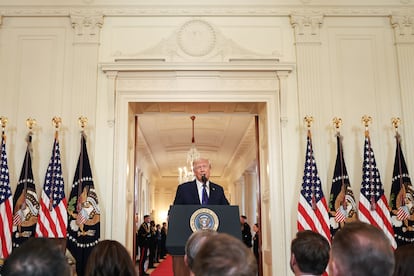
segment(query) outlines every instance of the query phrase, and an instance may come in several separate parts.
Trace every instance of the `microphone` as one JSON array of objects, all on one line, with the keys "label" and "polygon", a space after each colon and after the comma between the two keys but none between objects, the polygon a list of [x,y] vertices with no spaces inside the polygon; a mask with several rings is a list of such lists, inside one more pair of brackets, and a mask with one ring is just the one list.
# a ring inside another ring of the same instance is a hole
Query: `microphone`
[{"label": "microphone", "polygon": [[205,185],[207,181],[207,180],[206,176],[203,174],[201,178],[202,181]]}]

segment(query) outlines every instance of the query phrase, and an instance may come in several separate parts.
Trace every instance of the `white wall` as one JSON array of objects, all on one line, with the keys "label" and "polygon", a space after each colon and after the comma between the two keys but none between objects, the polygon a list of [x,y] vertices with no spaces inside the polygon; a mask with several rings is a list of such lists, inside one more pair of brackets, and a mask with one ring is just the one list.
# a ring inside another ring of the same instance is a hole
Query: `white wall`
[{"label": "white wall", "polygon": [[[157,47],[176,34],[182,24],[192,18],[202,18],[219,30],[221,35],[242,47],[240,51],[256,57],[277,56],[282,63],[294,63],[297,69],[288,76],[286,84],[288,93],[280,95],[280,137],[269,135],[269,141],[281,141],[280,151],[282,163],[269,168],[281,171],[280,181],[276,178],[269,180],[270,190],[264,191],[266,204],[270,204],[269,225],[265,232],[273,253],[266,262],[276,263],[278,259],[288,259],[290,240],[296,230],[296,210],[303,170],[306,134],[303,119],[304,115],[312,115],[315,121],[312,127],[315,156],[325,195],[329,194],[335,154],[335,141],[332,117],[341,117],[343,121],[344,151],[352,186],[357,195],[360,186],[364,128],[360,118],[365,114],[371,116],[373,121],[369,128],[377,162],[387,197],[390,191],[394,146],[391,117],[401,117],[402,144],[410,172],[414,171],[414,146],[410,142],[414,137],[413,113],[414,99],[413,93],[414,37],[409,19],[414,17],[414,8],[411,1],[381,1],[381,6],[370,6],[370,1],[345,1],[329,1],[329,6],[323,7],[324,1],[260,1],[264,6],[231,6],[221,7],[217,0],[208,8],[204,6],[184,7],[189,1],[177,1],[182,7],[162,6],[162,1],[154,2],[154,8],[140,6],[99,6],[110,2],[72,1],[81,6],[71,9],[61,3],[39,6],[13,6],[15,1],[3,1],[0,7],[0,115],[10,118],[7,127],[10,176],[13,192],[19,175],[26,145],[24,140],[28,130],[24,121],[31,116],[39,122],[35,128],[33,166],[35,180],[40,191],[51,152],[53,134],[52,117],[58,115],[64,119],[60,133],[63,171],[68,195],[79,152],[79,128],[77,120],[80,115],[88,117],[88,147],[102,212],[102,238],[113,238],[123,241],[131,229],[113,229],[114,216],[132,204],[130,201],[119,209],[114,210],[121,200],[131,200],[131,189],[119,195],[112,194],[114,186],[124,185],[128,179],[112,179],[120,173],[114,170],[114,153],[116,149],[114,133],[118,117],[115,111],[115,96],[107,91],[113,91],[115,80],[101,71],[100,64],[111,62],[120,57],[139,57],[162,53]],[[285,229],[272,233],[272,229],[277,228],[279,216],[283,217]],[[283,191],[283,203],[271,201],[279,198],[277,191]],[[172,57],[174,62],[186,62],[184,57]],[[290,271],[286,262],[277,271]],[[169,200],[171,191],[166,191],[164,200]],[[154,199],[155,206],[165,204]],[[85,9],[96,4],[96,10]],[[199,63],[208,62],[200,58]],[[135,4],[124,1],[125,5]]]}]

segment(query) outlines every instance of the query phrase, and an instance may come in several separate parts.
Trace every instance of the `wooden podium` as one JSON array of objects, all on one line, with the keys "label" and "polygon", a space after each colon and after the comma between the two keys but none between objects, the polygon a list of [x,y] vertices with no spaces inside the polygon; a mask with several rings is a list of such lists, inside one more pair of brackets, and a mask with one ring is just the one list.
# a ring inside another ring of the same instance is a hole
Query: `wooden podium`
[{"label": "wooden podium", "polygon": [[203,229],[210,229],[229,234],[241,240],[241,233],[239,213],[239,206],[230,205],[173,205],[170,206],[168,224],[168,233],[166,243],[167,250],[173,259],[173,270],[175,276],[185,276],[189,275],[189,271],[184,262],[185,248],[186,241],[193,232]]}]

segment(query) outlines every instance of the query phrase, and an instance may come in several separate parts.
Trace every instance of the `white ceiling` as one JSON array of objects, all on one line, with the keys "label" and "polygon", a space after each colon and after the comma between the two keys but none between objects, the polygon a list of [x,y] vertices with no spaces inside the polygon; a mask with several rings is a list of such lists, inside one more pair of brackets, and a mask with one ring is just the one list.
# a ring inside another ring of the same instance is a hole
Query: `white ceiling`
[{"label": "white ceiling", "polygon": [[216,180],[228,177],[231,169],[245,153],[255,147],[254,122],[254,116],[257,110],[256,103],[135,103],[133,107],[137,115],[139,128],[138,141],[138,156],[144,159],[155,177],[178,179],[178,167],[185,166],[188,152],[192,144],[192,123],[191,116],[195,114],[194,129],[195,146],[202,156],[210,159],[212,166],[211,176]]}]

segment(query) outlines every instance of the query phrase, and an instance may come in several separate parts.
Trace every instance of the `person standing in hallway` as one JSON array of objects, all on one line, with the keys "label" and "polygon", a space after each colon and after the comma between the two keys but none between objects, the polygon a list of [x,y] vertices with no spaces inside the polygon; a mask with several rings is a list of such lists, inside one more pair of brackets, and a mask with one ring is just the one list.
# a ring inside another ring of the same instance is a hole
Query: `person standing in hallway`
[{"label": "person standing in hallway", "polygon": [[145,263],[147,259],[147,256],[149,248],[151,236],[151,225],[150,227],[151,217],[148,215],[144,215],[144,219],[143,223],[139,227],[137,235],[138,243],[140,249],[139,268],[139,275],[141,276],[150,275],[145,272]]},{"label": "person standing in hallway", "polygon": [[150,231],[151,235],[149,241],[149,250],[148,265],[148,269],[153,268],[155,268],[154,263],[155,263],[156,253],[156,227],[155,222],[156,221],[152,220],[150,222]]},{"label": "person standing in hallway", "polygon": [[260,229],[258,223],[255,223],[253,226],[253,230],[255,234],[254,233],[253,240],[253,252],[255,256],[259,267],[259,252],[260,250],[259,245]]},{"label": "person standing in hallway", "polygon": [[230,205],[224,193],[224,189],[219,185],[214,183],[209,180],[210,176],[211,166],[209,159],[201,158],[193,161],[193,171],[195,176],[195,180],[183,183],[178,186],[173,205]]},{"label": "person standing in hallway", "polygon": [[240,220],[242,236],[242,239],[245,245],[249,248],[253,247],[252,246],[252,235],[250,226],[247,222],[247,218],[245,215],[241,215],[243,216],[240,216]]},{"label": "person standing in hallway", "polygon": [[166,257],[167,251],[166,246],[167,232],[168,234],[167,223],[165,222],[162,223],[161,232],[161,249],[160,247],[161,254],[160,258],[163,259]]}]

